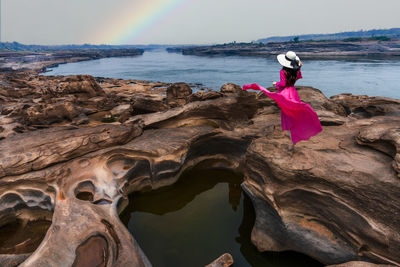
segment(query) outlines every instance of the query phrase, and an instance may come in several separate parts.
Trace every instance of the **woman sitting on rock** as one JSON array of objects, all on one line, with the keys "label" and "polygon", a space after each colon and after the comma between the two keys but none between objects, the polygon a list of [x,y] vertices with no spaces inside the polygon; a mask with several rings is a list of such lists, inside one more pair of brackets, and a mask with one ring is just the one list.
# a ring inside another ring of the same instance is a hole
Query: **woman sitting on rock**
[{"label": "woman sitting on rock", "polygon": [[281,54],[277,56],[278,61],[283,67],[280,73],[280,82],[276,82],[272,83],[277,87],[278,93],[271,92],[257,84],[244,85],[243,90],[251,89],[260,90],[270,97],[275,100],[278,105],[281,109],[281,123],[283,131],[290,130],[291,132],[291,139],[293,144],[289,149],[293,149],[294,145],[301,140],[306,140],[322,131],[322,128],[318,117],[316,113],[309,104],[302,102],[294,86],[295,82],[302,77],[301,71],[302,63],[299,58],[293,51],[290,51],[285,54]]}]

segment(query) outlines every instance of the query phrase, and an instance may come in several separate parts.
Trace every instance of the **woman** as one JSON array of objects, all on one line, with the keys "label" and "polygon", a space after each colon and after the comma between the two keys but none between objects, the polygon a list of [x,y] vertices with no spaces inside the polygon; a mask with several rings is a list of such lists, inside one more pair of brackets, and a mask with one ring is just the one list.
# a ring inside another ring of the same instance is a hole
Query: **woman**
[{"label": "woman", "polygon": [[277,56],[278,61],[283,67],[280,73],[280,82],[276,83],[277,82],[272,83],[277,87],[278,93],[271,92],[257,84],[245,85],[243,86],[243,90],[251,89],[264,91],[263,92],[276,101],[281,110],[281,123],[283,131],[287,130],[291,130],[291,137],[293,145],[290,149],[298,142],[302,140],[306,140],[322,131],[322,128],[316,113],[309,104],[302,102],[294,86],[296,80],[301,79],[302,75],[300,70],[302,63],[299,58],[293,51],[290,51],[285,54],[281,54]]}]

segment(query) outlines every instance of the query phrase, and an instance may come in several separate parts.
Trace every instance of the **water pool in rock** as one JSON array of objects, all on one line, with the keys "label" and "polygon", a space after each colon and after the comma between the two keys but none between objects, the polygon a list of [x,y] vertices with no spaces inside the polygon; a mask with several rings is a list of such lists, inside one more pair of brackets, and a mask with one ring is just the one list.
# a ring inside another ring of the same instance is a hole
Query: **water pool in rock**
[{"label": "water pool in rock", "polygon": [[42,241],[46,235],[47,231],[51,224],[51,221],[43,219],[36,220],[32,221],[25,219],[17,219],[4,225],[0,227],[0,254],[17,254],[30,253],[35,251]]},{"label": "water pool in rock", "polygon": [[150,192],[130,194],[129,205],[120,215],[121,219],[135,238],[151,262],[155,267],[168,266],[203,266],[210,263],[224,253],[230,253],[234,260],[234,266],[255,266],[274,267],[305,266],[310,267],[323,265],[309,257],[295,252],[266,252],[260,253],[250,240],[251,231],[256,216],[250,200],[242,191],[240,185],[242,178],[240,174],[225,170],[204,170],[194,169],[184,173],[176,184]]}]

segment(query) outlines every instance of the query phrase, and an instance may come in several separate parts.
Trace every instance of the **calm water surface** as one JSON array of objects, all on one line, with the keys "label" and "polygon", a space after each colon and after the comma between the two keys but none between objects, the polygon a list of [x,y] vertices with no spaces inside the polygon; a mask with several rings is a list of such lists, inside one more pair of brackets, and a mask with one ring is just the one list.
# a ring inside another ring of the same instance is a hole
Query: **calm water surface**
[{"label": "calm water surface", "polygon": [[[61,65],[51,70],[47,75],[88,74],[99,77],[146,80],[168,82],[175,82],[200,83],[205,87],[217,90],[226,82],[231,82],[241,85],[255,82],[265,86],[270,86],[273,81],[279,80],[280,65],[274,58],[239,57],[235,56],[227,57],[210,57],[186,56],[162,50],[158,51],[146,52],[141,56],[116,58],[108,58]],[[385,96],[400,99],[400,60],[371,60],[304,60],[303,73],[304,78],[295,84],[312,86],[323,91],[325,95],[330,96],[346,92],[357,94],[366,94],[372,96]]]},{"label": "calm water surface", "polygon": [[170,266],[181,267],[194,266],[204,266],[210,263],[224,253],[230,253],[234,259],[234,266],[293,267],[304,267],[323,266],[320,263],[304,255],[292,252],[274,253],[260,253],[250,240],[251,230],[254,224],[255,214],[249,198],[245,196],[240,187],[242,176],[228,171],[220,170],[198,170],[185,173],[177,183],[171,186],[147,193],[136,193],[130,196],[130,204],[120,216],[123,221],[140,245],[154,267]]}]

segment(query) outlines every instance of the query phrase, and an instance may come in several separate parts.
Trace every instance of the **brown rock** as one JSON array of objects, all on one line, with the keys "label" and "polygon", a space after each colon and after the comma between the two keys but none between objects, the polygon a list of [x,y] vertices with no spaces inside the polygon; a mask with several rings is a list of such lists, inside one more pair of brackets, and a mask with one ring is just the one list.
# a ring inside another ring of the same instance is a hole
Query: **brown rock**
[{"label": "brown rock", "polygon": [[[308,141],[297,144],[292,152],[288,151],[289,139],[273,134],[254,140],[246,153],[245,181],[242,186],[250,197],[258,213],[252,233],[252,242],[262,251],[277,251],[294,250],[311,256],[326,264],[358,260],[364,257],[376,262],[400,262],[395,252],[400,249],[400,240],[397,232],[400,221],[390,214],[400,214],[400,209],[396,204],[399,200],[400,181],[391,166],[392,158],[378,151],[364,148],[357,145],[354,140],[359,128],[371,124],[370,120],[348,122],[340,126],[324,127],[322,133]],[[382,224],[384,227],[375,227]]]},{"label": "brown rock", "polygon": [[118,121],[121,123],[123,123],[127,121],[131,116],[131,113],[129,108],[128,110],[125,110],[124,113],[123,111],[119,117]]},{"label": "brown rock", "polygon": [[[130,111],[132,115],[151,113],[155,112],[164,111],[168,109],[168,106],[164,103],[163,99],[158,98],[160,97],[144,96],[136,96],[132,98],[131,103]],[[168,102],[171,103],[173,102]]]},{"label": "brown rock", "polygon": [[72,125],[78,125],[87,124],[89,123],[89,119],[86,115],[82,113],[83,114],[81,114],[72,121]]},{"label": "brown rock", "polygon": [[189,85],[185,83],[174,83],[167,88],[167,104],[171,107],[181,106],[187,103],[187,97],[192,94],[192,91]]},{"label": "brown rock", "polygon": [[58,86],[53,92],[58,95],[74,94],[78,96],[86,95],[88,97],[105,96],[103,89],[99,86],[93,77],[88,75],[75,75],[73,76],[68,76],[61,80]]},{"label": "brown rock", "polygon": [[231,128],[235,125],[245,123],[252,117],[257,110],[257,101],[254,94],[245,94],[239,99],[233,96],[214,99],[198,102],[191,102],[181,107],[177,107],[163,112],[139,115],[132,118],[129,120],[135,120],[139,118],[143,120],[146,127],[161,128],[167,128],[189,126],[207,125],[215,127],[227,128]]},{"label": "brown rock", "polygon": [[[100,120],[115,106],[129,104],[131,99],[142,98],[141,107],[154,109],[163,100],[162,89],[156,94],[151,84],[137,81],[133,85],[128,81],[104,79],[104,96],[88,80],[74,77],[69,81],[73,87],[56,87],[66,77],[44,77],[24,73],[0,84],[4,104],[0,118],[3,138],[0,142],[0,225],[20,217],[32,219],[42,215],[53,221],[41,244],[20,266],[46,266],[73,265],[75,261],[85,265],[85,252],[91,261],[112,266],[149,266],[146,257],[117,216],[130,192],[155,189],[175,183],[184,170],[197,165],[230,169],[244,174],[243,189],[250,198],[256,211],[256,219],[252,234],[252,241],[260,251],[279,251],[292,250],[307,254],[325,264],[337,264],[350,261],[364,260],[377,263],[399,265],[400,238],[399,203],[400,181],[397,172],[399,109],[398,100],[356,96],[344,96],[328,99],[314,88],[299,88],[300,96],[315,108],[324,125],[323,132],[307,141],[299,142],[292,151],[287,150],[291,139],[281,131],[279,109],[273,101],[259,94],[239,91],[238,86],[228,85],[218,93],[192,95],[185,85],[170,89],[170,109],[137,115],[127,114],[123,125],[113,122],[107,125]],[[80,114],[96,113],[88,116],[92,119],[83,128],[48,125],[46,129],[38,130],[34,127],[18,124],[26,115],[22,112],[31,108],[39,114],[49,105],[56,106],[67,101],[82,110]],[[15,259],[4,255],[0,258]]]},{"label": "brown rock", "polygon": [[107,241],[104,237],[100,235],[96,235],[91,237],[78,246],[75,253],[76,257],[74,261],[73,266],[81,267],[90,266],[106,266],[109,259],[109,254]]},{"label": "brown rock", "polygon": [[220,92],[224,94],[241,94],[243,91],[240,85],[238,85],[231,83],[227,83],[221,86],[223,87],[220,88]]},{"label": "brown rock", "polygon": [[74,103],[70,102],[64,102],[60,101],[60,102],[53,104],[44,104],[34,105],[26,109],[22,109],[22,117],[25,123],[29,125],[33,124],[36,125],[46,125],[67,120],[71,121],[74,118],[78,116],[82,113],[82,109]]},{"label": "brown rock", "polygon": [[123,105],[119,105],[114,108],[110,111],[111,114],[115,116],[116,115],[120,115],[127,110],[129,110],[130,106],[129,104],[121,104]]},{"label": "brown rock", "polygon": [[355,116],[361,118],[366,118],[374,116],[378,116],[387,114],[398,115],[400,114],[400,100],[383,97],[371,97],[363,95],[341,94],[340,95],[332,96],[330,99],[337,103],[341,104],[346,110],[349,115]]},{"label": "brown rock", "polygon": [[[113,125],[101,125],[89,128],[80,128],[63,127],[46,129],[17,135],[1,140],[0,141],[0,177],[7,175],[21,174],[28,171],[41,169],[53,164],[65,161],[106,147],[125,143],[140,135],[142,130],[140,123],[133,126]],[[20,140],[24,140],[24,145],[20,146]]]},{"label": "brown rock", "polygon": [[369,125],[362,128],[359,133],[356,137],[357,142],[361,145],[366,145],[371,147],[393,158],[392,166],[397,173],[400,179],[400,121],[399,117],[390,118],[390,119],[381,117],[376,119]]},{"label": "brown rock", "polygon": [[1,114],[13,119],[26,125],[50,125],[56,123],[69,123],[76,117],[83,113],[87,114],[103,110],[111,110],[116,104],[115,95],[111,94],[107,95],[92,77],[87,75],[63,76],[40,76],[27,73],[19,73],[14,75],[1,75],[0,92],[4,97],[5,104],[1,108]]},{"label": "brown rock", "polygon": [[228,253],[226,253],[224,254],[215,260],[211,263],[205,266],[208,267],[227,267],[233,265],[234,262],[232,256]]},{"label": "brown rock", "polygon": [[223,96],[222,95],[220,92],[212,91],[199,91],[189,96],[188,101],[189,102],[199,101],[203,101],[213,99],[215,99]]},{"label": "brown rock", "polygon": [[0,266],[5,267],[12,267],[17,266],[26,260],[31,254],[30,253],[28,254],[7,255],[0,255]]}]

